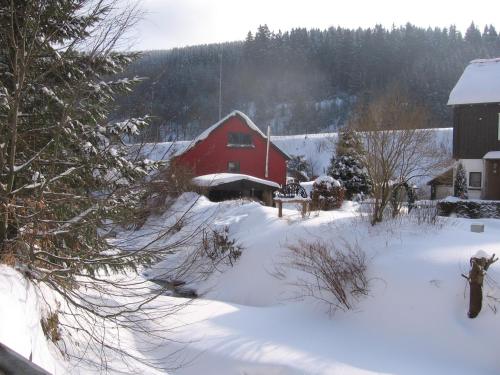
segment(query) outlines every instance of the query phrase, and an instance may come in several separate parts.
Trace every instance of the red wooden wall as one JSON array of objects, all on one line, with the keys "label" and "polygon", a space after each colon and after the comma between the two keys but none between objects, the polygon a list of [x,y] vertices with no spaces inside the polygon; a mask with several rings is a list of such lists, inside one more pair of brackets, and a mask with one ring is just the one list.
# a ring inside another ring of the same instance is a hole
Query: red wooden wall
[{"label": "red wooden wall", "polygon": [[[286,162],[288,158],[271,143],[269,151],[269,177],[265,179],[266,140],[259,133],[247,126],[245,121],[239,115],[234,115],[229,118],[210,133],[208,137],[176,158],[176,162],[191,169],[196,176],[217,173],[228,172],[228,161],[235,161],[240,163],[240,173],[250,175],[256,177],[273,181],[279,184],[284,185],[286,181]],[[228,146],[228,132],[238,132],[251,134],[252,138],[253,147],[234,147]]]}]

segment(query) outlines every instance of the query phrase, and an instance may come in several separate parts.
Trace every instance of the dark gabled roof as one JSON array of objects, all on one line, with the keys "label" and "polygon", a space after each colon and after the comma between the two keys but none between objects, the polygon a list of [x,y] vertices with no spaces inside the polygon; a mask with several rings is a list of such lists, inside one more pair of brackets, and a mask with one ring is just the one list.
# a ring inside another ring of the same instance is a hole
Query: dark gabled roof
[{"label": "dark gabled roof", "polygon": [[453,168],[451,168],[435,177],[429,181],[428,180],[427,185],[453,185]]}]

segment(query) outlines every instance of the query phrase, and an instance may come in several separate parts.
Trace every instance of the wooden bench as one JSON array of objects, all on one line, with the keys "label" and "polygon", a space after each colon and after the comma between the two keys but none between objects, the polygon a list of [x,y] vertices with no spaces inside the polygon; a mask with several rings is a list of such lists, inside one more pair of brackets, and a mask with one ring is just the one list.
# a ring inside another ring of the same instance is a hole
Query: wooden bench
[{"label": "wooden bench", "polygon": [[302,205],[302,217],[305,217],[308,211],[311,200],[308,196],[306,191],[300,184],[296,183],[291,183],[284,186],[277,194],[273,200],[278,208],[278,217],[282,218],[283,214],[282,211],[283,203],[298,203]]}]

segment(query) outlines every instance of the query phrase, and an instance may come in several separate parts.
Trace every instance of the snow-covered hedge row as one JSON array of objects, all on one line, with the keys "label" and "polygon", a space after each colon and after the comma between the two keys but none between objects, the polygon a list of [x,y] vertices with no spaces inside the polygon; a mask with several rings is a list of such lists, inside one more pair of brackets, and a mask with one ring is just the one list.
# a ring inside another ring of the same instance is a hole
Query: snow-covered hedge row
[{"label": "snow-covered hedge row", "polygon": [[454,201],[440,201],[437,205],[439,216],[446,216],[455,215],[455,217],[476,219],[481,218],[495,218],[500,219],[500,201],[479,201],[458,200]]}]

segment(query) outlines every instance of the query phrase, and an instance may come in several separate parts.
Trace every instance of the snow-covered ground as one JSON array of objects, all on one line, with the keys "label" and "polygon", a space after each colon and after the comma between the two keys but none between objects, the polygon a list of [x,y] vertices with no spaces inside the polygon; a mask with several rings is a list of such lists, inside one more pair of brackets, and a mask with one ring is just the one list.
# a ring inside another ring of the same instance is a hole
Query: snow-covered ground
[{"label": "snow-covered ground", "polygon": [[[500,264],[494,263],[488,272],[482,311],[476,319],[467,319],[468,289],[460,274],[468,271],[469,258],[481,249],[489,253],[500,253],[500,220],[442,219],[436,225],[418,224],[410,217],[389,221],[372,228],[357,212],[357,205],[347,201],[339,211],[315,212],[303,219],[298,210],[284,209],[284,218],[278,218],[276,209],[245,201],[211,202],[194,194],[186,194],[164,215],[149,218],[140,230],[119,233],[116,242],[131,239],[130,246],[139,246],[153,238],[159,238],[153,246],[161,246],[182,236],[201,224],[217,230],[228,228],[229,237],[242,247],[242,254],[233,266],[222,266],[207,278],[185,273],[184,278],[201,296],[174,315],[165,317],[162,324],[170,328],[169,337],[172,341],[147,352],[148,345],[138,340],[131,349],[154,358],[180,350],[180,358],[185,364],[173,374],[344,374],[499,374],[500,358],[497,353],[500,324],[495,298],[500,297],[495,280],[500,280]],[[352,310],[329,313],[326,303],[304,296],[297,282],[299,272],[287,268],[288,245],[297,243],[300,239],[308,241],[321,240],[342,247],[344,243],[356,244],[367,253],[370,291]],[[26,298],[9,295],[9,269],[0,268],[1,295],[10,307],[0,304],[0,340],[11,346],[18,340],[7,329],[6,317],[21,326],[9,311],[23,310]],[[170,275],[192,248],[186,247],[144,273],[151,278]],[[158,307],[186,303],[184,298],[162,296],[154,302]],[[158,236],[158,231],[171,225],[180,220],[184,226],[169,238]],[[470,233],[470,223],[485,223],[485,233]],[[45,348],[36,348],[33,359],[45,356]],[[183,210],[191,206],[189,214],[182,217]],[[35,329],[33,340],[40,342]]]}]

